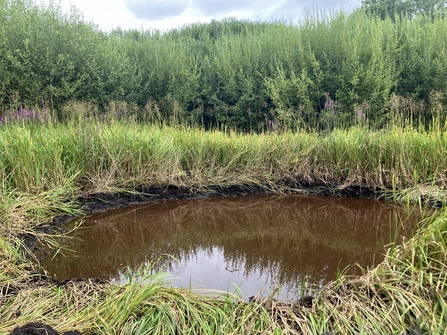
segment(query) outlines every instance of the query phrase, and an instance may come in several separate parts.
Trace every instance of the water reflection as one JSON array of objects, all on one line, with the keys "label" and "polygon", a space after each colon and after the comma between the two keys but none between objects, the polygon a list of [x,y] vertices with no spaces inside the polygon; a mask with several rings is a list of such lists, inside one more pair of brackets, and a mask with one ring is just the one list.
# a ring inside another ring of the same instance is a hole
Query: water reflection
[{"label": "water reflection", "polygon": [[[403,235],[409,236],[411,229],[418,220],[415,216],[407,218],[405,214],[392,206],[374,200],[321,197],[258,195],[234,198],[220,198],[168,201],[119,209],[85,217],[83,227],[72,235],[78,239],[68,240],[66,246],[74,251],[56,255],[52,260],[48,257],[42,261],[42,265],[59,279],[79,277],[123,280],[123,268],[135,269],[160,257],[153,271],[169,271],[174,275],[170,280],[174,286],[205,288],[234,291],[233,285],[240,285],[246,296],[255,294],[261,290],[268,292],[280,282],[285,292],[299,289],[304,278],[311,278],[321,284],[334,279],[338,270],[356,262],[365,268],[382,259],[385,244],[398,239]],[[352,272],[359,272],[358,268],[353,267]]]}]

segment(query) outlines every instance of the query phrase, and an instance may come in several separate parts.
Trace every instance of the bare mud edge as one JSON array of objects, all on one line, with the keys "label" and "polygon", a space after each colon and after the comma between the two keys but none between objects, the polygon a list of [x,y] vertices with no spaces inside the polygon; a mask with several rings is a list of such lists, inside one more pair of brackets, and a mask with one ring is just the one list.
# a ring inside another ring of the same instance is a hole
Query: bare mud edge
[{"label": "bare mud edge", "polygon": [[[215,187],[209,187],[206,192],[194,192],[189,188],[170,185],[163,187],[141,187],[127,191],[115,193],[99,193],[81,197],[77,199],[83,215],[102,212],[113,209],[134,205],[151,203],[166,200],[191,199],[195,199],[215,197],[234,197],[257,194],[300,194],[312,196],[335,196],[355,198],[376,198],[380,196],[379,193],[370,188],[358,186],[351,186],[344,188],[315,183],[311,184],[289,184],[279,185],[278,192],[271,191],[263,187],[250,185],[238,186],[232,186],[227,188]],[[55,217],[52,221],[44,223],[35,228],[36,232],[48,234],[60,233],[64,224],[76,218],[75,216],[67,215]],[[30,250],[34,249],[38,238],[32,234],[27,234],[20,236],[26,247]]]}]

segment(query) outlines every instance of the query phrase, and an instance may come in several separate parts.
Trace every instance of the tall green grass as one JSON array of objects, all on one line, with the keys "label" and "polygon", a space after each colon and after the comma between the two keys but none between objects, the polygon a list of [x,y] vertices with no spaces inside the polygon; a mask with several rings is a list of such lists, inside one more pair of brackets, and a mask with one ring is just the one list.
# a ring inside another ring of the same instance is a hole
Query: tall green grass
[{"label": "tall green grass", "polygon": [[[102,122],[89,120],[67,124],[51,123],[44,125],[17,123],[0,128],[0,174],[2,178],[0,193],[0,234],[11,237],[26,233],[35,234],[32,228],[57,216],[66,214],[79,215],[81,211],[77,202],[78,197],[96,193],[140,192],[151,187],[177,186],[193,192],[206,192],[218,188],[239,187],[248,191],[253,188],[281,193],[314,186],[332,187],[335,191],[349,187],[367,188],[406,203],[409,208],[416,199],[446,200],[446,147],[445,134],[441,131],[421,132],[408,128],[393,128],[372,133],[363,126],[324,134],[301,132],[246,134],[231,132],[206,131],[195,128],[156,126],[145,125],[133,122]],[[59,248],[51,236],[43,235],[38,238],[53,248]]]},{"label": "tall green grass", "polygon": [[65,197],[124,188],[172,185],[203,191],[210,187],[251,186],[272,189],[282,184],[319,183],[336,186],[358,186],[376,189],[402,189],[433,181],[438,186],[445,186],[447,163],[445,154],[447,143],[444,131],[423,132],[409,128],[394,128],[374,132],[362,127],[339,129],[323,134],[312,132],[245,134],[234,132],[205,131],[196,128],[143,125],[133,122],[117,122],[105,123],[88,121],[66,125],[52,124],[40,126],[17,124],[0,128],[0,174],[3,180],[2,187],[4,193],[13,190],[18,193],[37,195],[60,190]]}]

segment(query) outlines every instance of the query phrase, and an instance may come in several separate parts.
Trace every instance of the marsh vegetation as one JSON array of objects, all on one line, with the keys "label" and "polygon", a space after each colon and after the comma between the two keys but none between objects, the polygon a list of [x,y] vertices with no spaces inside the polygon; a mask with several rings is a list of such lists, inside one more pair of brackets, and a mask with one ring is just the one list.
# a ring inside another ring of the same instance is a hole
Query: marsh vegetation
[{"label": "marsh vegetation", "polygon": [[445,203],[447,144],[446,134],[447,22],[443,15],[380,17],[359,9],[352,13],[336,12],[325,15],[314,13],[297,24],[279,21],[249,22],[232,19],[192,25],[162,33],[156,31],[116,30],[105,34],[75,11],[65,16],[55,4],[46,8],[27,1],[1,1],[0,21],[0,211],[0,333],[9,333],[16,325],[38,320],[63,331],[75,328],[85,333],[100,334],[190,333],[195,334],[247,333],[252,334],[321,334],[331,332],[346,334],[396,334],[405,331],[436,334],[446,331],[447,218],[444,209],[427,220],[413,237],[388,250],[382,263],[354,277],[342,276],[324,286],[310,298],[291,303],[271,300],[245,302],[232,295],[201,296],[187,290],[165,287],[165,274],[150,274],[151,268],[143,269],[124,284],[87,280],[58,282],[31,261],[22,236],[33,236],[52,247],[59,248],[56,228],[44,224],[61,215],[77,216],[83,214],[81,198],[101,194],[130,194],[139,197],[152,187],[182,190],[191,194],[214,192],[235,187],[247,193],[253,190],[284,194],[319,187],[335,193],[352,188],[394,200],[407,207]]},{"label": "marsh vegetation", "polygon": [[[335,130],[326,134],[303,132],[248,134],[148,125],[120,122],[103,123],[90,121],[65,125],[56,122],[42,125],[17,123],[2,128],[0,133],[2,189],[2,329],[11,330],[14,325],[33,320],[42,320],[63,330],[75,327],[85,332],[100,333],[129,333],[149,330],[171,333],[178,329],[200,333],[235,332],[263,333],[267,332],[300,333],[319,333],[336,329],[344,333],[401,331],[409,327],[435,332],[445,327],[445,222],[443,214],[402,246],[394,248],[377,267],[356,278],[344,276],[324,287],[311,303],[285,304],[268,300],[251,303],[234,303],[235,296],[199,296],[186,290],[168,288],[163,285],[164,275],[153,275],[148,268],[124,285],[113,285],[88,281],[58,283],[36,274],[36,267],[21,256],[23,245],[18,238],[19,234],[32,233],[51,246],[56,239],[50,235],[33,231],[34,227],[54,217],[66,214],[77,215],[82,212],[76,199],[89,194],[123,192],[135,192],[143,185],[175,185],[191,192],[207,192],[236,185],[248,191],[253,188],[282,193],[297,191],[308,185],[332,185],[334,190],[351,186],[371,189],[383,195],[392,196],[411,207],[414,200],[432,197],[444,202],[446,145],[444,131],[420,131],[409,128],[393,128],[375,132],[362,127]],[[377,303],[372,311],[371,300]]]}]

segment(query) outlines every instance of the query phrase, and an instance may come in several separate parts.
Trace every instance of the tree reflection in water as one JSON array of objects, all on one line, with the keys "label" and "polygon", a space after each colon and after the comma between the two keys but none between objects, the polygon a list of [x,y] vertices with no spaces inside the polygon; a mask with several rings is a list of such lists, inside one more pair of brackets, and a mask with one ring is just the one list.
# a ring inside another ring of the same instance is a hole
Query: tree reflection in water
[{"label": "tree reflection in water", "polygon": [[[66,246],[74,251],[56,255],[52,261],[50,256],[42,261],[44,268],[60,279],[76,277],[122,280],[124,268],[136,269],[159,258],[152,271],[168,271],[173,273],[172,283],[176,286],[206,287],[210,289],[231,290],[232,283],[241,284],[243,291],[268,290],[279,283],[291,291],[300,288],[302,281],[309,278],[320,284],[335,279],[336,272],[355,262],[365,268],[381,260],[385,245],[395,241],[399,242],[402,236],[409,236],[420,218],[415,214],[409,216],[394,206],[374,200],[325,197],[258,195],[251,196],[167,201],[113,210],[84,217],[83,227],[72,235],[78,239],[69,239]],[[351,267],[351,273],[361,273],[357,267]]]}]

